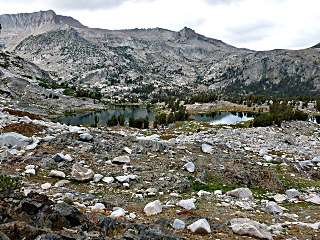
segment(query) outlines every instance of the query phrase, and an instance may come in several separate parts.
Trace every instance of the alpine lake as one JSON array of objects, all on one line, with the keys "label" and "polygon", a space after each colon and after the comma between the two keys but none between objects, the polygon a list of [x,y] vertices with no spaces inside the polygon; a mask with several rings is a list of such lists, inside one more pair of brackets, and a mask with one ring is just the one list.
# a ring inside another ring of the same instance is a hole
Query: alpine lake
[{"label": "alpine lake", "polygon": [[[107,120],[111,118],[114,114],[117,118],[121,114],[123,114],[127,123],[129,119],[132,115],[136,118],[144,118],[148,117],[150,121],[155,121],[155,113],[150,109],[145,106],[140,106],[132,107],[116,107],[108,109],[102,110],[83,112],[65,116],[57,119],[54,121],[70,125],[88,125],[92,124],[97,116],[99,120],[98,125],[106,125]],[[237,123],[246,121],[254,119],[258,114],[249,112],[211,112],[213,113],[194,114],[190,115],[190,119],[199,122],[205,122],[211,125],[233,125]]]}]

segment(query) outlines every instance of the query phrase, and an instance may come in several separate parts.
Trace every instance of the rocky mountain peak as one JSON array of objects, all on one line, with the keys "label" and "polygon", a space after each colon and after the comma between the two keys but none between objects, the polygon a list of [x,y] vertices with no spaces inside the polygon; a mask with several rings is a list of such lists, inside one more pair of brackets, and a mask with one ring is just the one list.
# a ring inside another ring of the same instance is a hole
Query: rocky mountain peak
[{"label": "rocky mountain peak", "polygon": [[57,25],[66,24],[72,27],[78,27],[76,28],[84,27],[80,22],[70,17],[62,16],[58,15],[52,10],[48,10],[46,11],[42,11],[30,13],[6,14],[0,16],[0,22],[4,31],[21,30],[35,30],[43,27],[49,25]]},{"label": "rocky mountain peak", "polygon": [[198,37],[198,35],[193,29],[186,27],[183,28],[183,29],[178,32],[177,33],[180,38],[187,39],[194,39]]}]

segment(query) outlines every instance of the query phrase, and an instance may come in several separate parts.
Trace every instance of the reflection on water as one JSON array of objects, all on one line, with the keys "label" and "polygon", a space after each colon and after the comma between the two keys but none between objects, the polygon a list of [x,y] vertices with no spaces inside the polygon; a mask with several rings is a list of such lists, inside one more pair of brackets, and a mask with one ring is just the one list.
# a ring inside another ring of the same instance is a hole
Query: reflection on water
[{"label": "reflection on water", "polygon": [[258,114],[247,112],[213,112],[215,113],[205,114],[201,114],[191,115],[192,118],[196,121],[203,122],[207,122],[213,125],[224,124],[236,124],[237,122],[241,122],[254,119],[257,115]]},{"label": "reflection on water", "polygon": [[[136,119],[141,117],[142,118],[148,117],[150,121],[154,121],[155,117],[154,113],[143,106],[138,107],[120,108],[104,110],[92,111],[88,112],[75,114],[70,116],[66,116],[58,119],[55,121],[71,125],[89,125],[93,123],[96,114],[99,118],[99,125],[106,125],[107,120],[111,118],[114,114],[117,118],[122,113],[125,117],[125,121],[128,122],[129,118],[133,115]],[[207,122],[213,125],[222,124],[237,124],[235,123],[254,119],[257,115],[257,113],[243,112],[214,112],[206,114],[196,114],[190,116],[196,121],[203,122]],[[318,120],[320,120],[318,115]]]},{"label": "reflection on water", "polygon": [[125,121],[128,122],[129,118],[133,115],[136,119],[141,117],[144,118],[148,116],[150,121],[153,121],[155,117],[153,112],[146,109],[146,107],[134,107],[132,108],[120,108],[104,110],[93,111],[82,113],[75,114],[70,116],[66,116],[55,120],[58,122],[63,123],[64,123],[68,125],[89,125],[93,123],[94,123],[94,119],[96,114],[99,118],[99,122],[98,124],[102,125],[106,125],[107,120],[111,118],[114,114],[117,118],[122,113],[125,117]]}]

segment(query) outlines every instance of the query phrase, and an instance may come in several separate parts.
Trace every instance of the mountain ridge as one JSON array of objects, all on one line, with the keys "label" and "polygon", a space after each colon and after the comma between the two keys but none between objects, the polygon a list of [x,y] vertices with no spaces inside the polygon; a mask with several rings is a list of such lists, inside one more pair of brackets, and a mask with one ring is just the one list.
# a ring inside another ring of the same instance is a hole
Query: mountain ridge
[{"label": "mountain ridge", "polygon": [[[235,47],[216,39],[205,37],[186,27],[177,32],[161,28],[145,29],[113,30],[88,28],[72,18],[58,15],[51,11],[46,11],[23,15],[23,19],[36,19],[34,26],[39,26],[35,31],[26,25],[21,31],[16,31],[15,37],[10,36],[7,26],[4,25],[0,40],[5,49],[11,50],[16,54],[38,65],[43,69],[50,72],[52,78],[59,83],[73,84],[97,89],[106,96],[125,98],[132,94],[145,99],[158,96],[164,91],[171,94],[190,94],[202,91],[216,91],[225,93],[229,95],[258,94],[264,94],[272,96],[295,96],[299,94],[317,95],[320,87],[320,57],[317,48],[311,48],[299,50],[285,50],[257,51]],[[154,90],[145,92],[148,86],[154,86]],[[0,23],[4,16],[0,15]],[[19,14],[14,17],[19,18]]]}]

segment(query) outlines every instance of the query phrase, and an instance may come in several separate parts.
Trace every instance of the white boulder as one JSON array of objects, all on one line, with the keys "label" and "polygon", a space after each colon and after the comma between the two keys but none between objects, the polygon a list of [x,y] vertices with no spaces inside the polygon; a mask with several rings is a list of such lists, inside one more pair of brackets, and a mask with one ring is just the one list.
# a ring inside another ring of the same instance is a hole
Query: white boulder
[{"label": "white boulder", "polygon": [[149,203],[145,206],[144,211],[147,216],[155,215],[162,212],[162,205],[160,201],[159,200],[155,200],[155,201]]},{"label": "white boulder", "polygon": [[198,233],[200,234],[207,233],[211,233],[211,232],[210,226],[207,220],[205,219],[201,219],[197,221],[188,226],[187,229],[188,229],[194,233]]}]

